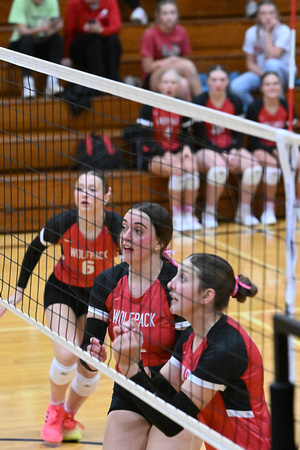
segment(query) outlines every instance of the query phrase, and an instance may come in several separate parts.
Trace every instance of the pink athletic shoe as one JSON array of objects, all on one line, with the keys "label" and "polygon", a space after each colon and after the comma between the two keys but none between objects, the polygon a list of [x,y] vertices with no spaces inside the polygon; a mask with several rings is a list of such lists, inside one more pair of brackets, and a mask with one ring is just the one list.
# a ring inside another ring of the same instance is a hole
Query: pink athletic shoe
[{"label": "pink athletic shoe", "polygon": [[63,441],[78,441],[82,438],[81,432],[79,428],[84,429],[84,426],[79,422],[75,420],[74,415],[75,414],[69,414],[65,412],[65,416],[63,424]]},{"label": "pink athletic shoe", "polygon": [[47,411],[44,425],[41,431],[41,435],[43,440],[49,443],[61,443],[63,438],[63,424],[65,416],[65,411],[63,406],[56,406],[51,403],[48,407]]}]

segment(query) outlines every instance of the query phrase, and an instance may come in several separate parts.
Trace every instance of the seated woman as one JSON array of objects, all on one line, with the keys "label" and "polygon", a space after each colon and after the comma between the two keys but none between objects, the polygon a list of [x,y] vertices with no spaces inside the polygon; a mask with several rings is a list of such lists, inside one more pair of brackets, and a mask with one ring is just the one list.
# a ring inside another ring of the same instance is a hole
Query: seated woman
[{"label": "seated woman", "polygon": [[201,84],[196,67],[193,62],[185,57],[191,52],[189,38],[186,29],[182,26],[178,24],[178,9],[175,0],[161,0],[158,4],[156,14],[157,20],[157,24],[147,29],[143,35],[141,44],[142,67],[144,74],[144,78],[145,86],[158,93],[160,81],[162,74],[166,69],[171,68],[176,69],[181,75],[179,98],[189,101],[196,95],[200,94],[202,90]]},{"label": "seated woman", "polygon": [[[266,72],[261,79],[261,89],[262,97],[256,100],[248,107],[247,118],[251,120],[273,126],[277,128],[286,128],[288,117],[288,105],[286,100],[280,98],[280,95],[282,87],[279,75],[274,72]],[[281,174],[281,170],[279,166],[278,155],[275,142],[265,140],[250,136],[250,150],[264,168],[263,180],[265,187],[265,199],[264,210],[260,218],[261,224],[270,225],[276,223],[275,208],[275,201],[277,186],[280,180]]]},{"label": "seated woman", "polygon": [[[271,421],[264,393],[264,378],[262,357],[255,343],[241,325],[226,314],[230,296],[242,303],[249,297],[255,296],[258,288],[247,278],[241,275],[235,277],[233,269],[227,261],[217,255],[202,253],[190,255],[179,267],[177,275],[168,284],[172,296],[171,309],[173,314],[181,313],[192,325],[186,329],[176,345],[173,355],[160,371],[160,376],[148,376],[142,365],[140,348],[143,344],[143,336],[136,322],[127,321],[114,329],[115,337],[113,345],[114,355],[120,371],[133,381],[224,436],[243,448],[267,450],[271,449]],[[148,421],[169,436],[177,435],[183,428],[135,396],[131,396],[140,407]],[[93,339],[89,348],[92,355],[97,357],[101,351],[99,341]],[[206,442],[206,449],[213,449]]]},{"label": "seated woman", "polygon": [[[15,25],[14,30],[9,42],[9,49],[34,57],[41,58],[54,63],[60,64],[63,56],[63,39],[58,32],[63,28],[63,21],[60,16],[58,0],[14,0],[11,7],[8,22]],[[36,93],[35,82],[30,68],[22,67],[23,89],[22,94],[24,99],[35,97]],[[46,81],[45,92],[46,95],[55,95],[61,92],[62,89],[58,79],[52,76],[48,76]]]},{"label": "seated woman", "polygon": [[[197,168],[197,162],[189,145],[191,139],[186,130],[190,123],[190,119],[184,118],[178,114],[168,112],[147,105],[143,105],[137,123],[143,126],[140,133],[139,144],[142,148],[143,152],[144,169],[149,169],[150,172],[161,177],[169,178],[169,182],[168,187],[173,219],[173,224],[174,230],[181,231],[201,230],[201,226],[195,214],[195,209],[197,196],[200,184],[200,180]],[[159,87],[159,92],[167,96],[174,97],[178,96],[181,77],[175,69],[167,69],[162,75]]]},{"label": "seated woman", "polygon": [[288,26],[280,22],[278,9],[275,3],[271,0],[262,0],[257,7],[257,23],[251,27],[246,31],[243,47],[246,57],[246,61],[247,71],[233,80],[231,87],[232,92],[239,97],[243,102],[245,109],[254,101],[251,92],[257,90],[260,85],[260,78],[264,72],[273,71],[277,73],[280,77],[283,88],[287,88],[289,76],[289,56],[291,37],[291,33]]},{"label": "seated woman", "polygon": [[66,11],[65,20],[65,46],[63,63],[68,66],[74,65],[79,69],[95,75],[118,81],[120,80],[119,72],[120,60],[122,51],[120,40],[118,34],[121,28],[121,19],[119,7],[116,0],[69,0]]},{"label": "seated woman", "polygon": [[[216,218],[218,201],[228,177],[229,170],[234,174],[242,174],[240,194],[240,203],[236,215],[236,220],[247,226],[254,226],[259,223],[258,219],[252,214],[251,203],[262,175],[262,167],[256,159],[247,149],[243,148],[243,136],[239,133],[210,123],[194,121],[193,128],[194,134],[200,145],[200,150],[196,152],[199,172],[206,174],[206,205],[202,217],[202,225],[207,228],[214,228],[219,225]],[[215,65],[209,70],[207,79],[208,91],[195,98],[193,102],[199,105],[234,115],[242,115],[243,109],[241,102],[238,98],[227,91],[229,80],[228,73],[222,65]]]}]

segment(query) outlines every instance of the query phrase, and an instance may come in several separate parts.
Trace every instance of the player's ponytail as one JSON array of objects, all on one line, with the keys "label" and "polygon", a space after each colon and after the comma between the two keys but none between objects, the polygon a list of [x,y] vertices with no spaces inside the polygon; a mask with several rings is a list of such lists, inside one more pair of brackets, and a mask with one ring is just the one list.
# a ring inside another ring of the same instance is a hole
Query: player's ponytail
[{"label": "player's ponytail", "polygon": [[236,281],[235,287],[233,292],[231,296],[237,300],[238,302],[243,303],[245,302],[247,297],[253,297],[257,294],[258,290],[255,284],[252,283],[249,278],[245,277],[245,276],[241,274],[235,277]]}]

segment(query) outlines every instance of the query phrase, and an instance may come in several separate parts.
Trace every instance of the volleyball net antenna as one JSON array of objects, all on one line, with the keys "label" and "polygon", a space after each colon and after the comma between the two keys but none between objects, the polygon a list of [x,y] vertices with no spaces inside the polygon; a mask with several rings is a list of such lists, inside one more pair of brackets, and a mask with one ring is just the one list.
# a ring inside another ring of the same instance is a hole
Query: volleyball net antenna
[{"label": "volleyball net antenna", "polygon": [[[16,306],[7,304],[6,299],[14,292],[25,252],[32,240],[51,217],[74,206],[74,189],[78,175],[77,147],[90,136],[108,137],[121,152],[122,166],[114,170],[104,170],[112,191],[112,199],[109,208],[123,215],[134,204],[146,201],[156,202],[170,210],[172,200],[169,195],[168,180],[143,170],[143,150],[134,136],[131,140],[126,139],[126,131],[135,129],[142,105],[166,111],[166,118],[178,115],[195,121],[213,124],[214,129],[224,128],[243,134],[245,148],[250,135],[276,143],[279,154],[283,180],[278,186],[276,205],[277,224],[273,226],[250,226],[235,218],[240,196],[241,175],[230,174],[215,212],[219,225],[216,229],[187,230],[180,233],[175,231],[170,248],[175,251],[174,259],[179,263],[190,254],[200,252],[218,254],[230,262],[236,274],[243,273],[257,284],[259,291],[256,297],[242,305],[232,300],[228,311],[249,333],[259,348],[264,362],[265,374],[265,389],[269,406],[269,387],[275,376],[270,354],[273,350],[273,315],[277,313],[295,317],[299,312],[297,248],[299,244],[299,228],[296,221],[296,204],[297,160],[300,136],[289,131],[280,130],[182,101],[23,55],[0,48],[2,101],[1,106],[0,202],[1,282],[1,296],[0,303],[39,330],[68,348],[75,354],[178,423],[218,449],[236,449],[240,447],[205,425],[196,421],[138,386],[115,371],[111,343],[107,342],[108,361],[101,363],[58,333],[53,333],[44,319],[43,290],[49,276],[60,257],[59,246],[53,246],[46,249],[32,275],[21,302]],[[43,90],[46,76],[56,76],[65,88],[71,84],[86,87],[76,99],[63,97],[45,97]],[[299,398],[300,370],[299,342],[290,342],[290,376],[295,386],[295,398]],[[32,97],[24,100],[21,95],[22,89],[21,66],[33,69],[37,88]],[[259,218],[264,209],[265,189],[262,182],[255,193],[252,203],[255,216]],[[200,173],[200,186],[195,213],[200,221],[205,205],[205,175]],[[295,401],[295,424],[298,434],[300,429],[300,412]],[[201,149],[201,139],[191,138],[190,146]],[[92,91],[94,95],[89,105],[82,96]]]}]

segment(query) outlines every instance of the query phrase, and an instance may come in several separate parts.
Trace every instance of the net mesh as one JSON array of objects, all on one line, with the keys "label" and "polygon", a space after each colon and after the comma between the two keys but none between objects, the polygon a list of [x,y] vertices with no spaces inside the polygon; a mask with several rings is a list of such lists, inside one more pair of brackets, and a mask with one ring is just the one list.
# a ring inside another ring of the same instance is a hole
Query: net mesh
[{"label": "net mesh", "polygon": [[[149,201],[158,203],[170,210],[170,199],[168,191],[168,178],[151,174],[143,169],[142,149],[133,147],[123,130],[134,130],[143,104],[167,111],[169,120],[173,112],[194,120],[207,122],[245,134],[277,142],[285,182],[279,185],[276,200],[277,225],[273,227],[249,227],[234,218],[239,201],[241,176],[231,173],[218,205],[217,218],[220,225],[214,229],[190,230],[174,233],[170,248],[175,251],[174,259],[179,263],[190,254],[200,252],[216,254],[226,259],[233,266],[235,274],[243,273],[253,280],[259,289],[258,295],[246,304],[239,304],[231,300],[228,313],[247,330],[257,345],[263,358],[266,396],[269,403],[268,388],[274,377],[272,318],[275,312],[299,314],[299,299],[295,294],[299,280],[297,275],[298,263],[296,257],[298,238],[295,211],[295,187],[296,159],[300,138],[296,134],[256,123],[157,94],[18,54],[5,49],[0,49],[2,80],[1,129],[1,166],[0,225],[2,281],[1,286],[1,304],[69,349],[80,358],[93,365],[126,388],[191,431],[216,448],[239,448],[236,444],[219,435],[210,428],[196,421],[137,386],[115,371],[111,345],[107,342],[108,360],[102,364],[78,347],[75,334],[71,340],[59,332],[54,332],[44,318],[43,291],[47,280],[61,256],[59,245],[46,248],[30,279],[21,302],[15,307],[5,302],[17,285],[24,255],[33,239],[51,217],[74,206],[74,191],[78,176],[77,148],[89,136],[109,137],[122,156],[122,166],[112,171],[104,170],[112,193],[109,208],[123,216],[133,204]],[[45,78],[50,75],[58,77],[63,85],[72,83],[97,91],[91,103],[82,95],[74,99],[47,97],[43,93]],[[19,65],[33,69],[37,88],[32,99],[21,98],[22,84]],[[200,175],[200,188],[196,206],[196,215],[200,220],[205,204],[205,176]],[[259,186],[253,201],[255,215],[259,217],[263,210],[265,194],[263,186]],[[299,387],[299,346],[296,340],[292,357],[296,387]],[[296,430],[299,435],[299,412],[296,407]]]}]

